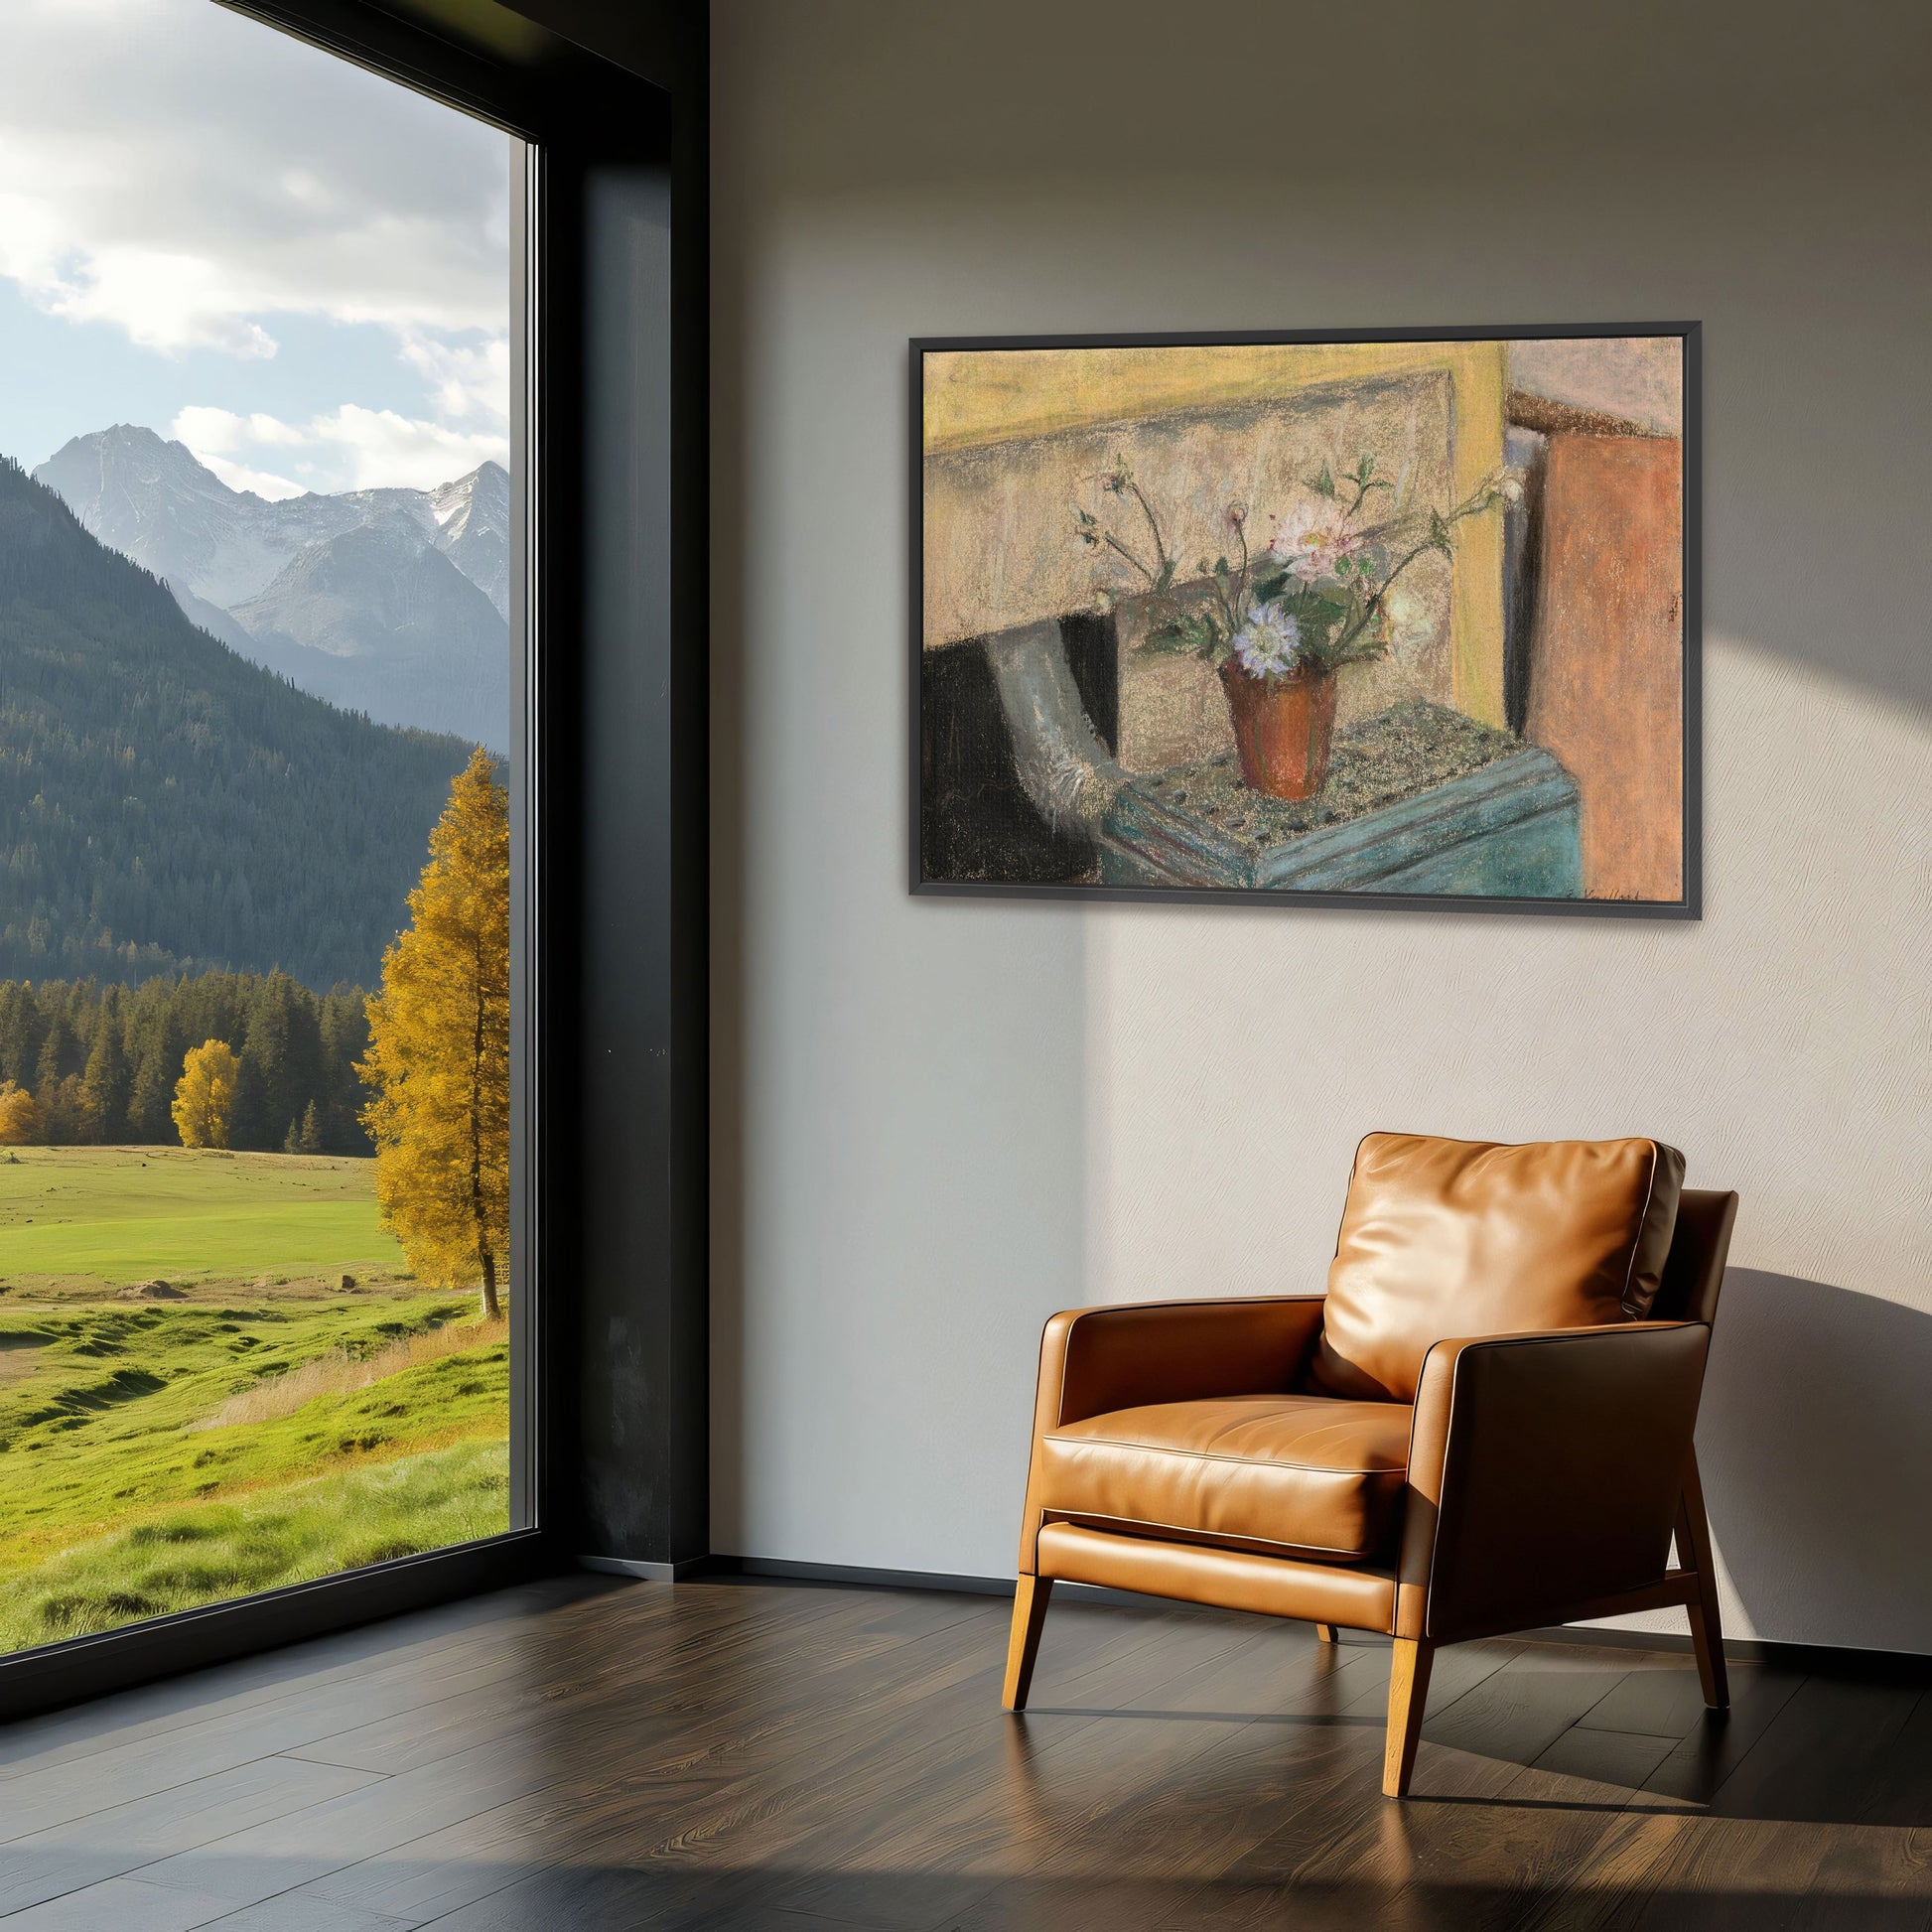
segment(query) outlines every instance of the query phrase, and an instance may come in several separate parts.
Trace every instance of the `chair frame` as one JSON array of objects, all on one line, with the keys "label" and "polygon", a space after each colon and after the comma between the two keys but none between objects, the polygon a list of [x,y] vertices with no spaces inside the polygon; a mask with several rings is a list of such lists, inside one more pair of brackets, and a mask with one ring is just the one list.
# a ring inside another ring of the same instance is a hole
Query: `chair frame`
[{"label": "chair frame", "polygon": [[[1445,1644],[1663,1607],[1686,1609],[1705,1705],[1719,1711],[1729,1703],[1711,1536],[1692,1435],[1737,1200],[1735,1193],[1686,1189],[1651,1318],[1603,1327],[1449,1340],[1430,1350],[1417,1400],[1401,1550],[1395,1566],[1338,1572],[1316,1564],[1083,1525],[1038,1509],[1030,1488],[1003,1691],[1007,1712],[1025,1711],[1054,1581],[1094,1584],[1312,1621],[1319,1642],[1336,1643],[1340,1626],[1372,1629],[1394,1641],[1381,1790],[1390,1799],[1407,1796],[1416,1762],[1435,1651]],[[1137,1305],[1056,1314],[1044,1335],[1035,1438],[1069,1420],[1069,1399],[1086,1413],[1228,1392],[1244,1371],[1254,1380],[1256,1322],[1274,1321],[1304,1353],[1319,1323],[1320,1298],[1277,1298],[1263,1302]],[[1564,1377],[1581,1368],[1601,1401],[1626,1400],[1650,1422],[1667,1456],[1662,1482],[1611,1504],[1607,1554],[1599,1558],[1588,1533],[1604,1507],[1563,1459],[1520,1452],[1514,1473],[1453,1427],[1475,1408],[1506,1399],[1525,1410],[1532,1439],[1541,1419],[1561,1448]],[[1580,1526],[1548,1574],[1500,1587],[1471,1585],[1454,1552],[1458,1536],[1476,1535],[1526,1501]],[[1134,1361],[1118,1339],[1138,1323],[1191,1323],[1194,1357],[1186,1363]],[[1667,1553],[1674,1536],[1679,1563],[1630,1558],[1637,1545]],[[1351,1624],[1339,1605],[1374,1600],[1376,1613]],[[1536,1414],[1538,1380],[1557,1384],[1546,1418]],[[1217,1359],[1211,1328],[1226,1326],[1230,1342]],[[1082,1345],[1079,1324],[1097,1315],[1090,1341]]]}]

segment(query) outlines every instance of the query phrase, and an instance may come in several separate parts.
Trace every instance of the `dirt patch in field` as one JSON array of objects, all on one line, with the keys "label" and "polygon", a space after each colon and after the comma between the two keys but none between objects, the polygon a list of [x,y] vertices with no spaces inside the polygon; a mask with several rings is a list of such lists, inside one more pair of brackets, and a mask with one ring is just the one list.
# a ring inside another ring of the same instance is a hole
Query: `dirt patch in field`
[{"label": "dirt patch in field", "polygon": [[37,1366],[39,1349],[45,1345],[46,1337],[17,1334],[0,1334],[0,1388],[26,1378]]}]

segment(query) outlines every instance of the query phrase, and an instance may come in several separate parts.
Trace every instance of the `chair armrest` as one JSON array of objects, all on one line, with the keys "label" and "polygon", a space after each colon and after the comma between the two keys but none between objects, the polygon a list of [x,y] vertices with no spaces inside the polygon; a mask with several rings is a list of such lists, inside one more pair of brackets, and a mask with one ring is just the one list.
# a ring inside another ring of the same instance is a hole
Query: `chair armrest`
[{"label": "chair armrest", "polygon": [[1441,1641],[1551,1622],[1591,1599],[1652,1585],[1663,1576],[1697,1415],[1710,1329],[1699,1321],[1634,1321],[1599,1326],[1440,1341],[1425,1357],[1414,1418],[1398,1589],[1397,1634]]},{"label": "chair armrest", "polygon": [[1097,1415],[1149,1404],[1287,1390],[1306,1359],[1320,1324],[1323,1297],[1307,1297],[1118,1305],[1063,1311],[1050,1318],[1042,1335],[1035,1434]]},{"label": "chair armrest", "polygon": [[1041,1511],[1037,1502],[1040,1438],[1056,1428],[1094,1416],[1150,1404],[1286,1390],[1293,1385],[1320,1327],[1323,1297],[1314,1296],[1121,1305],[1063,1311],[1051,1316],[1042,1335],[1030,1470],[1019,1567],[1022,1574],[1034,1574]]}]

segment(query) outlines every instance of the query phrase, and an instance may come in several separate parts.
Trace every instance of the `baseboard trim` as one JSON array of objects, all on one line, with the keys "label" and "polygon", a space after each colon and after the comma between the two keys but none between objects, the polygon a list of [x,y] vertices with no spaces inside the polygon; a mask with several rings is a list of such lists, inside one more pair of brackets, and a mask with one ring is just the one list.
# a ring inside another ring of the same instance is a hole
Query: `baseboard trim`
[{"label": "baseboard trim", "polygon": [[577,1567],[586,1571],[653,1582],[670,1583],[687,1580],[705,1572],[713,1560],[706,1556],[673,1563],[580,1555],[575,1560]]},{"label": "baseboard trim", "polygon": [[[1016,1589],[1013,1579],[838,1565],[715,1554],[678,1567],[679,1579],[756,1580],[848,1587],[930,1590],[1011,1597]],[[1815,1675],[1904,1677],[1932,1682],[1932,1654],[1749,1639],[1725,1639],[1725,1657],[1743,1663],[1763,1663]],[[1692,1647],[1688,1634],[1573,1625],[1531,1628],[1504,1640],[1690,1654]],[[1086,1601],[1128,1607],[1199,1608],[1172,1599],[1093,1586],[1059,1583],[1057,1590]]]},{"label": "baseboard trim", "polygon": [[529,1530],[401,1559],[268,1592],[176,1613],[0,1658],[0,1722],[11,1721],[412,1611],[525,1583],[554,1569],[539,1531]]},{"label": "baseboard trim", "polygon": [[714,1554],[702,1560],[696,1574],[709,1579],[743,1579],[867,1588],[916,1589],[1012,1597],[1016,1586],[1012,1579],[821,1564],[783,1560]]}]

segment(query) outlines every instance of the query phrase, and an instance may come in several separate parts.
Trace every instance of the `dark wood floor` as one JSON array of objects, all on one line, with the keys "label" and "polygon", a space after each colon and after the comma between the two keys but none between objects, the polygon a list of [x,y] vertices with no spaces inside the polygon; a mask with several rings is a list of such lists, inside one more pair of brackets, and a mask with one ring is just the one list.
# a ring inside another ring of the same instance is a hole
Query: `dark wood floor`
[{"label": "dark wood floor", "polygon": [[1007,1604],[980,1596],[725,1583],[668,1587],[573,1579],[534,1586],[32,1721],[0,1733],[0,1915],[14,1928],[254,1932],[626,1928],[1139,1931],[1139,1927],[1853,1928],[1932,1928],[1932,1699],[1915,1684],[1861,1682],[1738,1665],[1729,1723],[1707,1725],[1688,1657],[1506,1642],[1458,1647],[1439,1656],[1412,1801],[1394,1806],[1377,1795],[1387,1646],[1318,1647],[1306,1627],[1186,1609],[1054,1605],[1029,1717],[1015,1722],[996,1710]]}]

